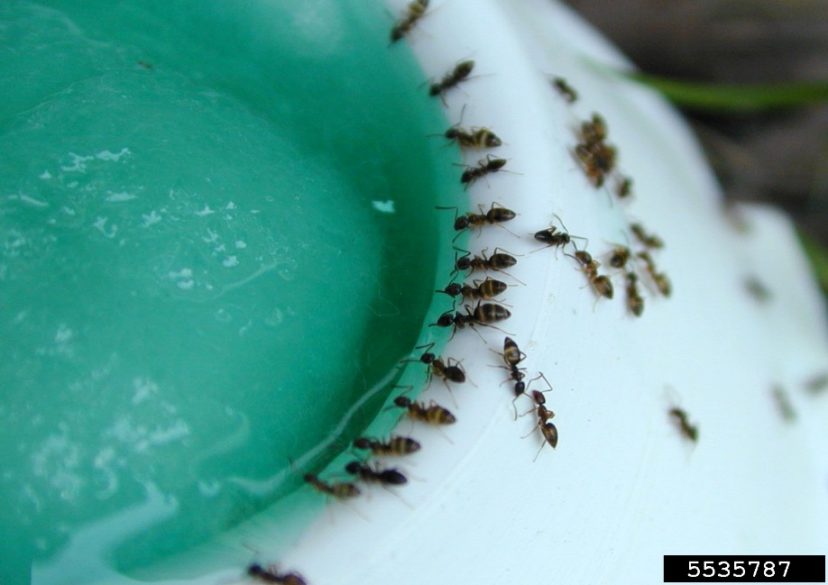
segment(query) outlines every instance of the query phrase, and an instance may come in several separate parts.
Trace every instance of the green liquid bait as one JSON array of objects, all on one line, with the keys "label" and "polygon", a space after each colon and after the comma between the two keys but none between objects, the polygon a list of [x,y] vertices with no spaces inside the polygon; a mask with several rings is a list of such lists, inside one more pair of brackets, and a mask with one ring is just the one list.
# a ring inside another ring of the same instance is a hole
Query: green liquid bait
[{"label": "green liquid bait", "polygon": [[[287,545],[326,501],[302,485],[302,473],[320,471],[372,422],[373,433],[389,433],[400,413],[382,410],[397,377],[398,363],[417,343],[447,336],[425,326],[451,304],[432,291],[447,284],[453,259],[451,213],[434,211],[434,205],[466,205],[452,161],[457,152],[430,135],[446,129],[439,102],[427,97],[423,78],[404,43],[387,46],[392,18],[379,3],[354,0],[246,1],[3,0],[0,9],[0,287],[0,584],[85,584],[121,574],[161,580],[179,555],[197,550],[209,552],[210,562],[182,565],[177,577],[190,577],[253,557],[239,543],[244,534],[276,532],[276,541]],[[402,378],[422,386],[424,365],[416,363]]]}]

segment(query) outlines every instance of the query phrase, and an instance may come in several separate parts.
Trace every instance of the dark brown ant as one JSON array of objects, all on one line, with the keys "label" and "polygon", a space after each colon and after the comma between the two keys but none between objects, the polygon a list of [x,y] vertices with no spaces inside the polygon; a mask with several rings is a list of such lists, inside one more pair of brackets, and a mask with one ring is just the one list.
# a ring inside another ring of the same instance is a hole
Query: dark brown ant
[{"label": "dark brown ant", "polygon": [[793,422],[796,418],[796,413],[792,405],[789,397],[786,391],[779,385],[773,387],[772,392],[780,414],[786,422]]},{"label": "dark brown ant", "polygon": [[420,450],[421,446],[419,442],[409,437],[393,436],[387,441],[383,441],[376,439],[365,437],[360,437],[354,440],[353,444],[355,448],[362,449],[369,449],[374,455],[383,456],[397,456],[411,454]]},{"label": "dark brown ant", "polygon": [[319,479],[315,474],[305,474],[304,480],[320,492],[338,499],[342,500],[358,496],[360,492],[359,488],[353,484],[345,482],[333,483],[328,483]]},{"label": "dark brown ant", "polygon": [[279,573],[277,567],[273,565],[266,568],[257,563],[253,563],[248,566],[247,571],[248,576],[259,580],[266,583],[273,583],[281,585],[307,585],[305,580],[302,576],[295,572]]},{"label": "dark brown ant", "polygon": [[431,97],[442,96],[445,92],[454,87],[467,78],[471,73],[475,64],[473,60],[467,60],[459,63],[439,81],[430,85],[429,94]]},{"label": "dark brown ant", "polygon": [[498,252],[499,248],[495,248],[495,253],[491,256],[486,256],[484,249],[480,256],[474,255],[468,252],[463,256],[456,259],[454,273],[463,270],[475,271],[490,270],[501,271],[506,268],[513,266],[517,263],[516,258],[509,254]]},{"label": "dark brown ant", "polygon": [[508,285],[504,282],[487,277],[483,282],[477,280],[473,281],[473,285],[454,283],[449,284],[445,289],[434,291],[450,295],[451,297],[461,296],[468,299],[476,299],[491,300],[498,296],[507,290]]},{"label": "dark brown ant", "polygon": [[573,239],[586,239],[579,236],[573,236],[569,234],[567,229],[560,217],[555,214],[555,217],[564,229],[560,230],[556,227],[551,225],[546,229],[535,232],[533,235],[536,240],[545,243],[547,247],[563,247],[571,243]]},{"label": "dark brown ant", "polygon": [[443,134],[447,139],[456,141],[460,147],[467,148],[475,148],[480,149],[497,147],[502,145],[501,139],[492,131],[484,127],[481,128],[473,127],[467,130],[457,126],[452,126]]},{"label": "dark brown ant", "polygon": [[621,245],[616,245],[613,249],[609,258],[609,263],[613,268],[624,269],[631,256],[631,252],[629,248]]},{"label": "dark brown ant", "polygon": [[384,469],[376,465],[372,466],[356,461],[352,461],[346,465],[345,470],[348,474],[356,475],[363,481],[367,483],[379,483],[385,485],[402,485],[407,483],[407,478],[399,470],[392,468]]},{"label": "dark brown ant", "polygon": [[643,226],[639,223],[632,223],[630,226],[630,230],[639,241],[642,244],[648,248],[660,249],[664,247],[664,243],[658,236],[647,234]]},{"label": "dark brown ant", "polygon": [[603,142],[606,138],[608,134],[608,130],[607,125],[603,117],[597,113],[593,113],[590,120],[582,123],[579,134],[580,142],[590,149]]},{"label": "dark brown ant", "polygon": [[525,374],[522,368],[519,368],[519,364],[526,358],[526,354],[520,350],[517,344],[512,338],[507,336],[504,340],[503,351],[501,355],[506,365],[505,367],[510,373],[509,377],[515,382],[513,389],[516,398],[524,393],[526,386],[523,381]]},{"label": "dark brown ant", "polygon": [[552,448],[556,448],[558,441],[558,431],[554,423],[549,422],[555,415],[553,411],[547,408],[544,393],[552,390],[551,386],[543,373],[540,373],[536,379],[543,378],[549,389],[545,391],[532,390],[531,395],[532,399],[535,404],[535,409],[538,420],[537,427],[540,431],[544,440],[533,461],[539,456],[545,444],[549,444]]},{"label": "dark brown ant", "polygon": [[618,198],[623,199],[630,197],[632,194],[632,188],[633,182],[631,178],[627,177],[622,177],[616,185],[615,193]]},{"label": "dark brown ant", "polygon": [[488,174],[500,171],[507,163],[507,159],[498,158],[488,155],[486,159],[479,159],[477,166],[466,166],[466,170],[461,175],[461,182],[469,186],[482,177]]},{"label": "dark brown ant", "polygon": [[449,411],[433,402],[427,405],[420,402],[413,401],[405,396],[397,396],[394,401],[394,406],[407,409],[407,416],[412,419],[434,425],[438,425],[453,424],[456,420],[455,416]]},{"label": "dark brown ant", "polygon": [[772,296],[771,293],[767,287],[759,278],[754,275],[748,275],[744,281],[744,285],[750,295],[759,302],[768,302]]},{"label": "dark brown ant", "polygon": [[474,309],[467,305],[465,306],[466,314],[450,311],[443,313],[433,325],[441,327],[447,327],[454,326],[455,330],[464,328],[466,326],[487,325],[507,319],[511,316],[510,311],[501,305],[494,303],[486,303],[478,302]]},{"label": "dark brown ant", "polygon": [[667,297],[671,296],[672,288],[669,278],[663,273],[658,272],[655,264],[649,252],[643,251],[636,255],[643,261],[644,261],[647,272],[661,294]]},{"label": "dark brown ant", "polygon": [[581,268],[593,289],[598,295],[609,299],[613,299],[613,289],[612,284],[608,277],[598,274],[598,268],[600,265],[588,252],[577,250],[572,257],[580,264]]},{"label": "dark brown ant", "polygon": [[429,0],[414,0],[407,5],[406,13],[394,26],[391,31],[390,38],[391,42],[393,43],[403,38],[413,27],[425,13],[429,4]]},{"label": "dark brown ant", "polygon": [[567,103],[571,104],[577,101],[578,97],[577,93],[564,78],[558,77],[553,77],[552,82],[553,87],[558,91]]},{"label": "dark brown ant", "polygon": [[455,214],[454,229],[457,231],[474,228],[480,228],[486,224],[495,225],[514,219],[516,217],[516,213],[493,202],[487,212],[483,214],[483,206],[479,205],[481,213],[468,212],[462,215],[458,216],[456,207],[437,207],[437,209],[455,209]]},{"label": "dark brown ant", "polygon": [[575,147],[575,155],[590,182],[596,189],[604,186],[605,174],[596,163],[593,155],[586,146],[580,144]]},{"label": "dark brown ant", "polygon": [[[452,358],[448,358],[446,362],[430,351],[426,351],[417,360],[429,366],[429,379],[433,374],[447,382],[462,383],[466,381],[465,372],[459,364],[460,363]],[[429,350],[436,344],[432,343],[425,346],[421,346],[417,349],[424,349]]]},{"label": "dark brown ant", "polygon": [[685,411],[677,407],[673,407],[667,412],[674,420],[683,436],[694,443],[698,441],[698,430],[697,426],[691,424],[688,419],[687,414]]},{"label": "dark brown ant", "polygon": [[644,307],[644,300],[639,293],[637,283],[637,275],[631,271],[626,274],[627,285],[626,283],[627,306],[628,310],[634,315],[638,317],[643,313]]}]

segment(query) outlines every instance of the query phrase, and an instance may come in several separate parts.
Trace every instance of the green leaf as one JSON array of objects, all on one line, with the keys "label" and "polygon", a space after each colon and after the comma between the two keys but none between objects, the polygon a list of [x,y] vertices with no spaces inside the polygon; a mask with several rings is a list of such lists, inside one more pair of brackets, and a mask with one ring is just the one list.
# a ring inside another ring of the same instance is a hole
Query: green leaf
[{"label": "green leaf", "polygon": [[799,228],[798,235],[803,247],[812,267],[819,284],[825,294],[828,295],[828,249]]},{"label": "green leaf", "polygon": [[656,89],[678,105],[695,109],[722,111],[738,111],[747,112],[799,106],[808,104],[828,102],[828,82],[811,82],[780,84],[747,85],[729,84],[706,84],[659,77],[635,72],[623,74],[628,78]]}]

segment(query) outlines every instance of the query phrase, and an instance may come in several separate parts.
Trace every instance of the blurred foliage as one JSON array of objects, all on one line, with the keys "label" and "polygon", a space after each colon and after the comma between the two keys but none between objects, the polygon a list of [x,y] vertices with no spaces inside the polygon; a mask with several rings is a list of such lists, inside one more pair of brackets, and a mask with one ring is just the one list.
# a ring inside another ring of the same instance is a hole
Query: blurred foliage
[{"label": "blurred foliage", "polygon": [[807,255],[814,270],[815,275],[821,288],[826,295],[828,295],[828,249],[806,233],[800,230],[798,234],[801,243]]},{"label": "blurred foliage", "polygon": [[816,103],[828,103],[828,82],[779,84],[769,85],[708,84],[689,82],[640,73],[631,73],[626,76],[658,90],[677,105],[693,109],[710,110],[717,112],[725,112],[729,111],[746,112],[799,106]]}]

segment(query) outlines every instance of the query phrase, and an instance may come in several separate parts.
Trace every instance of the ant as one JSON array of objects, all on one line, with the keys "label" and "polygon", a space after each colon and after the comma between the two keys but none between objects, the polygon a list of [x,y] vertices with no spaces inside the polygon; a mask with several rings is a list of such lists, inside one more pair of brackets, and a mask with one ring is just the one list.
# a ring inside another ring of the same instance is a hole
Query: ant
[{"label": "ant", "polygon": [[306,585],[306,582],[302,576],[294,572],[282,573],[278,573],[276,565],[272,565],[266,568],[257,563],[253,563],[248,566],[247,571],[249,577],[256,578],[265,583],[275,583],[281,585]]},{"label": "ant", "polygon": [[632,186],[633,182],[631,178],[627,177],[623,177],[617,182],[616,187],[615,194],[619,199],[623,199],[627,198],[632,195]]},{"label": "ant", "polygon": [[608,129],[606,123],[603,117],[594,112],[591,117],[590,121],[582,122],[579,134],[579,138],[584,146],[591,150],[602,143],[608,135]]},{"label": "ant", "polygon": [[430,85],[429,94],[431,97],[442,96],[445,92],[458,84],[469,76],[474,67],[475,63],[473,60],[467,60],[459,63],[439,81]]},{"label": "ant", "polygon": [[744,281],[744,285],[750,295],[759,302],[766,302],[772,297],[771,293],[765,284],[755,275],[748,275]]},{"label": "ant", "polygon": [[496,225],[506,221],[512,220],[516,217],[516,213],[493,202],[487,212],[483,213],[483,205],[479,205],[480,213],[468,212],[462,215],[458,216],[456,207],[437,207],[437,209],[455,209],[455,214],[454,229],[459,232],[466,229],[477,228],[482,228],[484,224]]},{"label": "ant", "polygon": [[505,367],[510,373],[510,377],[515,383],[513,390],[516,398],[525,391],[525,384],[523,381],[525,374],[522,369],[517,366],[527,357],[525,353],[520,350],[517,344],[512,338],[507,336],[504,340],[503,351],[501,355],[506,365]]},{"label": "ant", "polygon": [[507,319],[511,316],[510,311],[501,305],[494,303],[486,303],[478,302],[473,311],[469,305],[465,305],[466,314],[465,315],[456,310],[453,315],[451,310],[442,314],[433,325],[441,327],[447,327],[454,326],[455,330],[464,328],[466,326],[474,327],[476,325],[482,325],[487,326],[493,323]]},{"label": "ant", "polygon": [[483,282],[477,280],[473,281],[473,286],[467,284],[453,283],[449,284],[445,289],[434,291],[446,294],[453,297],[460,296],[470,299],[479,299],[488,300],[493,299],[507,290],[508,285],[504,282],[487,277]]},{"label": "ant", "polygon": [[397,396],[394,401],[394,405],[406,409],[408,418],[434,425],[439,425],[452,424],[456,421],[456,417],[449,411],[433,402],[427,405],[420,402],[413,401],[405,396]]},{"label": "ant", "polygon": [[672,288],[669,278],[663,273],[658,272],[655,264],[650,254],[646,251],[641,251],[637,255],[645,264],[647,272],[655,284],[660,293],[666,297],[671,296]]},{"label": "ant", "polygon": [[632,223],[630,226],[630,230],[641,243],[646,247],[660,249],[664,247],[663,241],[656,235],[647,234],[643,226],[639,223]]},{"label": "ant", "polygon": [[429,4],[429,0],[414,0],[408,4],[406,14],[393,26],[390,36],[391,44],[403,38],[423,16],[427,9]]},{"label": "ant", "polygon": [[466,166],[466,170],[461,174],[461,182],[469,186],[482,177],[490,173],[494,173],[500,171],[507,163],[507,159],[497,158],[489,155],[484,159],[480,159],[477,166]]},{"label": "ant", "polygon": [[558,91],[567,103],[571,104],[577,101],[578,97],[577,93],[564,78],[558,77],[552,77],[552,86]]},{"label": "ant", "polygon": [[644,308],[644,300],[640,295],[637,285],[637,275],[631,271],[626,274],[627,283],[626,286],[627,302],[627,306],[630,312],[637,317],[642,315]]},{"label": "ant", "polygon": [[360,492],[359,488],[353,484],[345,482],[335,483],[328,483],[319,479],[315,474],[305,474],[304,480],[320,492],[333,497],[337,499],[342,500],[358,496]]},{"label": "ant", "polygon": [[[428,376],[436,375],[446,382],[462,383],[466,381],[465,373],[457,360],[450,358],[445,362],[430,351],[426,351],[415,361],[419,361],[429,366]],[[425,348],[427,350],[431,349],[435,344],[433,342],[427,345],[418,347],[417,349]]]},{"label": "ant", "polygon": [[473,127],[468,130],[455,126],[453,126],[444,133],[445,138],[456,141],[460,147],[467,148],[475,148],[480,149],[497,147],[502,145],[501,139],[492,131],[484,127]]},{"label": "ant", "polygon": [[607,276],[598,274],[598,268],[600,265],[588,252],[579,250],[575,252],[574,256],[567,254],[578,262],[587,278],[594,291],[598,295],[609,299],[613,299],[613,289],[611,281]]},{"label": "ant", "polygon": [[407,478],[401,472],[396,469],[392,468],[383,469],[377,465],[373,466],[368,465],[355,460],[346,465],[345,470],[348,474],[356,475],[363,481],[367,483],[379,483],[385,485],[402,485],[407,483]]},{"label": "ant", "polygon": [[551,386],[543,373],[540,373],[538,378],[543,378],[549,389],[545,391],[534,390],[531,392],[533,401],[535,403],[536,413],[538,417],[537,427],[540,431],[544,440],[533,461],[535,461],[540,454],[545,444],[549,444],[552,448],[556,448],[558,441],[558,432],[556,426],[549,420],[555,416],[554,412],[546,407],[546,401],[544,393],[553,390]]},{"label": "ant", "polygon": [[685,411],[677,407],[673,407],[667,413],[673,418],[684,437],[695,443],[698,439],[698,430],[697,426],[691,424],[688,419],[687,414]]},{"label": "ant", "polygon": [[609,263],[613,268],[624,269],[631,256],[631,252],[629,248],[621,245],[616,245],[613,249],[609,258]]},{"label": "ant", "polygon": [[419,442],[409,437],[393,436],[387,441],[383,441],[376,439],[365,437],[360,437],[354,440],[353,444],[355,448],[362,449],[368,449],[375,455],[388,456],[393,455],[397,456],[411,454],[420,450],[421,446]]},{"label": "ant", "polygon": [[534,233],[534,238],[538,241],[545,243],[547,247],[563,247],[571,243],[573,238],[582,239],[586,239],[579,236],[571,236],[561,218],[555,214],[555,216],[563,228],[563,230],[559,230],[556,226],[551,226],[543,230],[538,231]]},{"label": "ant", "polygon": [[463,270],[470,270],[470,272],[488,270],[502,271],[504,268],[508,268],[515,265],[518,261],[513,256],[502,252],[498,252],[499,248],[495,248],[493,256],[487,257],[484,250],[479,257],[468,252],[463,256],[456,259],[454,273]]}]

